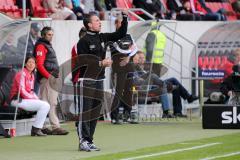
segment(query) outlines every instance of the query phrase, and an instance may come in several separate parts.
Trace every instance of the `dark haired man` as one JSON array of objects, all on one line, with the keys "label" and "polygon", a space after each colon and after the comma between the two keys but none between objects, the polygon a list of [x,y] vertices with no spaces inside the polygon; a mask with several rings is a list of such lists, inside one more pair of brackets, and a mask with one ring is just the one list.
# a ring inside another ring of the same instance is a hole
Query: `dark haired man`
[{"label": "dark haired man", "polygon": [[[88,93],[85,88],[92,89],[92,93],[91,95],[92,99],[84,97],[83,100],[83,107],[81,107],[82,114],[80,117],[78,129],[80,143],[79,146],[79,150],[89,151],[96,150],[100,150],[93,143],[93,137],[98,119],[100,114],[101,106],[101,100],[104,99],[100,96],[98,92],[103,90],[103,81],[105,72],[104,68],[111,66],[112,60],[108,58],[105,58],[106,54],[104,47],[105,44],[110,41],[116,41],[121,38],[122,38],[126,35],[128,23],[127,20],[127,15],[124,11],[122,14],[123,18],[122,25],[119,30],[113,33],[99,33],[101,29],[101,22],[99,18],[96,14],[92,13],[84,17],[83,22],[84,26],[86,27],[87,31],[86,35],[80,39],[77,45],[77,52],[79,56],[80,70],[80,78],[83,78],[82,84],[84,88],[83,89],[83,96]],[[88,58],[84,58],[83,55],[90,57]],[[98,97],[98,99],[93,99],[93,97]]]},{"label": "dark haired man", "polygon": [[65,135],[69,132],[65,130],[60,127],[60,123],[56,113],[57,102],[58,92],[52,88],[53,87],[49,84],[51,79],[51,84],[58,84],[59,80],[59,66],[56,55],[51,43],[53,36],[53,31],[51,27],[44,27],[41,31],[41,38],[36,42],[34,50],[34,55],[36,58],[37,67],[38,71],[38,79],[40,82],[40,98],[50,104],[49,118],[52,128],[52,130],[46,128],[42,130],[44,134],[61,135]]}]

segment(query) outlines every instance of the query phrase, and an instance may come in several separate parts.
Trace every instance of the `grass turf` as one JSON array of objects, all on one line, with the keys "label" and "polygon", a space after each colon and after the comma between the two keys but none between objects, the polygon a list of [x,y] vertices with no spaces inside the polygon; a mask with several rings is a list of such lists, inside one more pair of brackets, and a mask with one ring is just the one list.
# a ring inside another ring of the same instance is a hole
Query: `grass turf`
[{"label": "grass turf", "polygon": [[[43,160],[79,160],[84,158],[103,159],[109,159],[107,155],[105,158],[100,157],[94,158],[93,157],[112,154],[110,160],[114,157],[122,156],[122,152],[126,152],[133,151],[144,148],[147,150],[155,146],[160,146],[156,148],[164,149],[163,146],[174,144],[173,146],[182,145],[179,143],[192,140],[198,140],[204,138],[214,137],[236,133],[240,133],[239,130],[202,130],[200,120],[195,120],[191,121],[187,120],[167,120],[156,123],[137,124],[135,125],[130,124],[118,125],[112,125],[109,123],[99,123],[97,129],[96,128],[95,141],[96,145],[103,149],[99,152],[91,152],[89,153],[77,151],[78,147],[78,140],[73,123],[68,123],[65,127],[70,131],[70,135],[64,136],[31,137],[29,136],[17,137],[10,139],[0,139],[0,150],[1,160]],[[197,141],[193,143],[201,143],[203,142]],[[135,154],[130,152],[129,155],[133,155]],[[155,149],[157,152],[162,150]],[[149,153],[155,152],[151,150]]]}]

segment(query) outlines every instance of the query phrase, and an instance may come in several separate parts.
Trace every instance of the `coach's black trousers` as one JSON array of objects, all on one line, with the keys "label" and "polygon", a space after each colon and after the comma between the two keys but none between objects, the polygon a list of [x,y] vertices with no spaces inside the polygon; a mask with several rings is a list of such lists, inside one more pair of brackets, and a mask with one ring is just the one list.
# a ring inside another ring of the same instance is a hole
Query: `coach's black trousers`
[{"label": "coach's black trousers", "polygon": [[80,104],[78,105],[80,108],[80,113],[78,127],[78,134],[80,139],[84,139],[90,142],[94,141],[93,140],[93,135],[94,135],[97,122],[98,118],[100,117],[100,113],[102,105],[103,97],[103,81],[84,80],[80,85],[79,89],[80,91]]}]

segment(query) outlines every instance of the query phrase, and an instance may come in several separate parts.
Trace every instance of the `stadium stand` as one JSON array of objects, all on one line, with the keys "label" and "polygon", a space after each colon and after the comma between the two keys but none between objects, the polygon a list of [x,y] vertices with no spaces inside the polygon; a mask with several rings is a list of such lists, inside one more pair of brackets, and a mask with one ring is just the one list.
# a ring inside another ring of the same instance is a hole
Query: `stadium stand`
[{"label": "stadium stand", "polygon": [[9,17],[16,18],[21,18],[22,10],[20,9],[15,5],[13,0],[1,0],[0,3],[0,12],[2,12],[9,16]]},{"label": "stadium stand", "polygon": [[34,17],[47,18],[47,16],[48,18],[47,13],[50,13],[50,11],[46,9],[42,6],[42,1],[40,0],[31,0],[32,12]]},{"label": "stadium stand", "polygon": [[[124,8],[129,9],[130,8],[134,8],[133,3],[132,5],[132,0],[117,0],[116,3],[118,8]],[[130,19],[133,20],[138,20],[136,17],[132,16],[130,16]],[[139,15],[144,14],[141,12],[134,12]]]},{"label": "stadium stand", "polygon": [[206,5],[208,7],[214,12],[215,12],[222,8],[226,10],[226,15],[228,20],[237,20],[237,14],[233,9],[231,5],[231,3],[227,2],[221,2],[223,3],[215,2],[207,2]]},{"label": "stadium stand", "polygon": [[[222,2],[218,1],[214,1],[210,0],[212,1],[206,1],[206,5],[214,12],[215,12],[221,8],[225,9],[226,11],[227,20],[229,21],[233,21],[239,19],[240,19],[240,13],[236,13],[233,8],[231,4],[235,2],[235,0],[226,1]],[[3,13],[12,18],[18,19],[22,17],[23,11],[23,10],[16,5],[16,0],[0,0],[0,12]],[[46,9],[42,6],[42,0],[29,0],[30,5],[30,9],[31,10],[27,9],[27,15],[28,17],[30,12],[32,17],[48,18],[47,13],[48,13],[52,12]],[[133,4],[133,0],[117,0],[116,3],[118,8],[123,8],[128,9],[136,7]],[[169,11],[166,5],[166,0],[159,0],[162,4],[164,9],[163,18],[166,17]],[[136,14],[140,16],[144,14],[143,12],[139,11],[134,11]],[[130,19],[133,20],[138,20],[138,18],[132,15],[130,15]]]}]

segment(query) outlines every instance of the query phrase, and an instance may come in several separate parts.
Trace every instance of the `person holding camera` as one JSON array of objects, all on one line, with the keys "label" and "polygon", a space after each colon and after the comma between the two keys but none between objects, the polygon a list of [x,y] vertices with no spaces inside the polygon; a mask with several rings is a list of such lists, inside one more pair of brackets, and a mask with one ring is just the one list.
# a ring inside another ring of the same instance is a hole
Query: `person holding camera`
[{"label": "person holding camera", "polygon": [[52,130],[48,128],[45,127],[42,131],[43,133],[53,135],[67,135],[69,132],[60,127],[60,123],[56,113],[57,103],[58,93],[56,89],[57,86],[58,88],[58,83],[60,82],[59,75],[59,66],[56,55],[51,43],[53,36],[53,30],[51,27],[45,26],[41,31],[41,38],[36,42],[34,50],[34,55],[36,58],[38,73],[38,79],[40,83],[40,98],[50,104],[49,118],[51,126],[52,126]]}]

